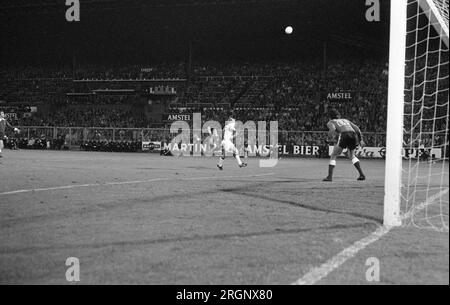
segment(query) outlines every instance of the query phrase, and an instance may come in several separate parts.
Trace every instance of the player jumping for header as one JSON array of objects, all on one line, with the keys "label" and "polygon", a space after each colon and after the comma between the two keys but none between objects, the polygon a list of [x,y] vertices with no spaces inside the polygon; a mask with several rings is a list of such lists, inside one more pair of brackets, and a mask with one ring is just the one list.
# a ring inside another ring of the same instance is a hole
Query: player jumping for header
[{"label": "player jumping for header", "polygon": [[361,168],[360,161],[355,155],[355,149],[359,144],[362,148],[364,144],[360,128],[348,120],[346,119],[342,119],[340,113],[336,109],[332,109],[330,113],[330,120],[327,124],[329,131],[329,137],[333,138],[337,135],[339,136],[337,144],[334,147],[329,164],[329,172],[327,177],[322,181],[332,181],[333,173],[336,163],[337,157],[341,154],[344,149],[348,149],[348,156],[357,170],[358,170],[359,176],[357,180],[361,181],[365,180],[365,176]]},{"label": "player jumping for header", "polygon": [[[14,127],[7,122],[5,115],[3,111],[1,111],[0,114],[0,158],[2,158],[2,151],[4,147],[4,145],[3,140],[6,135],[6,128],[8,127],[13,129]],[[17,130],[18,131],[17,127],[15,130]]]},{"label": "player jumping for header", "polygon": [[235,119],[234,119],[230,117],[230,118],[226,123],[224,130],[224,135],[222,143],[221,141],[222,151],[222,155],[219,160],[219,164],[216,166],[221,170],[223,170],[223,163],[225,159],[227,153],[232,153],[238,164],[240,168],[248,166],[247,165],[247,164],[242,162],[240,158],[239,150],[235,147],[234,142],[233,144],[234,132],[236,131],[235,127],[236,123]]}]

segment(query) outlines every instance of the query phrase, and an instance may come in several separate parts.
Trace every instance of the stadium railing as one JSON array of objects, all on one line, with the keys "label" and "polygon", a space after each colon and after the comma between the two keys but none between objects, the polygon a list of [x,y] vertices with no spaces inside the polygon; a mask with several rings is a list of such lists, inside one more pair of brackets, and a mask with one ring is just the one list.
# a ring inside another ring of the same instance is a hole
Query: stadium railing
[{"label": "stadium railing", "polygon": [[[87,141],[105,141],[112,142],[139,141],[145,142],[149,141],[168,142],[175,136],[171,134],[169,129],[165,128],[116,128],[94,127],[53,127],[31,126],[20,126],[21,133],[14,137],[24,139],[38,139],[45,138],[49,140],[64,139],[66,145],[75,149]],[[306,146],[323,145],[327,137],[327,132],[323,131],[279,131],[279,144],[290,145],[302,145]],[[364,134],[366,146],[377,147],[385,147],[385,133],[373,132],[368,132]]]}]

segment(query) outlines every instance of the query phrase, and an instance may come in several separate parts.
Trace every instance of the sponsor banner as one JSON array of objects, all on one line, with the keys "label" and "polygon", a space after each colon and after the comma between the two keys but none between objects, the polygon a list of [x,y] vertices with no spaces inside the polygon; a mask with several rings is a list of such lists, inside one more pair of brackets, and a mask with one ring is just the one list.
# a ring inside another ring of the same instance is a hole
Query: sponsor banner
[{"label": "sponsor banner", "polygon": [[352,92],[331,92],[327,94],[327,99],[330,100],[351,100],[352,98]]},{"label": "sponsor banner", "polygon": [[[278,145],[278,152],[279,156],[320,156],[320,146],[310,145],[306,146],[304,145]],[[211,149],[208,144],[197,144],[195,145],[191,143],[186,144],[182,143],[177,144],[169,143],[165,143],[162,148],[164,150],[176,151],[180,151],[187,154],[191,154],[193,152],[199,152],[199,151],[203,153]],[[245,152],[250,156],[255,156],[268,157],[271,150],[271,146],[269,145],[261,146],[263,145],[250,145],[245,148]],[[214,150],[214,155],[220,155],[222,154],[220,146]],[[240,148],[241,155],[245,154],[244,153],[244,148]]]},{"label": "sponsor banner", "polygon": [[[316,145],[278,145],[278,155],[281,156],[320,156],[320,147]],[[269,145],[264,146],[259,146],[253,145],[255,146],[247,146],[246,150],[250,156],[256,156],[256,155],[264,157],[268,157],[270,152],[271,146]]]},{"label": "sponsor banner", "polygon": [[425,154],[425,152],[426,152],[428,156],[432,157],[434,159],[441,159],[442,157],[442,150],[439,148],[428,149],[422,148],[414,149],[404,148],[402,151],[402,156],[404,159],[415,158],[415,159],[419,158]]},{"label": "sponsor banner", "polygon": [[192,119],[192,115],[190,114],[163,114],[163,121],[166,122],[184,121],[191,121]]},{"label": "sponsor banner", "polygon": [[[326,147],[315,145],[278,145],[278,152],[279,156],[304,157],[311,157],[326,156]],[[192,152],[203,152],[210,150],[210,147],[206,144],[196,144],[198,145],[179,143],[180,144],[164,143],[163,148],[161,142],[143,142],[143,151],[152,151],[169,150],[180,151],[189,156]],[[384,159],[386,154],[386,147],[366,147],[362,148],[358,147],[355,151],[356,156],[359,158]],[[438,148],[433,149],[403,149],[402,153],[403,159],[414,158],[418,158],[424,155],[425,152],[434,159],[440,159],[442,156],[442,151]],[[270,145],[261,146],[253,145],[246,148],[246,153],[250,156],[255,156],[268,157],[270,153],[271,147]],[[217,147],[214,152],[214,155],[222,155],[221,148]],[[334,146],[328,146],[328,155],[331,155]],[[344,150],[340,156],[341,157],[346,157],[347,150]],[[240,149],[242,156],[244,153],[244,148]]]},{"label": "sponsor banner", "polygon": [[176,91],[174,87],[166,86],[159,86],[155,87],[150,87],[149,92],[150,94],[157,95],[172,95],[176,94]]},{"label": "sponsor banner", "polygon": [[320,154],[320,147],[316,145],[279,145],[279,155],[284,156],[319,156]]},{"label": "sponsor banner", "polygon": [[[385,148],[375,147],[366,147],[362,148],[358,147],[355,151],[356,156],[359,158],[384,158],[385,156]],[[329,155],[331,156],[334,146],[329,146]],[[345,149],[340,156],[345,157],[347,153],[347,149]]]},{"label": "sponsor banner", "polygon": [[[440,159],[442,155],[442,150],[437,148],[433,149],[414,149],[404,148],[402,151],[402,157],[406,159],[411,158],[418,158],[426,152],[434,159]],[[386,155],[386,147],[366,147],[362,148],[358,147],[355,151],[356,156],[359,158],[372,158],[377,159],[382,158],[384,159]],[[329,156],[332,153],[334,146],[329,146]],[[342,157],[346,157],[347,150],[344,150],[341,155]]]},{"label": "sponsor banner", "polygon": [[146,142],[142,142],[142,151],[161,151],[161,142],[152,142],[148,141]]}]

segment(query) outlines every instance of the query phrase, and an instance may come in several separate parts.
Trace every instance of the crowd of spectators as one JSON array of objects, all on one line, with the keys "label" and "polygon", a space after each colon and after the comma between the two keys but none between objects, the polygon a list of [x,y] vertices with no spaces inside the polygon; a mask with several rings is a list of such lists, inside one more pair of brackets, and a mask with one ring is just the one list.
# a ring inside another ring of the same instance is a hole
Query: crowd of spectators
[{"label": "crowd of spectators", "polygon": [[56,111],[49,112],[44,115],[38,113],[38,114],[21,120],[20,125],[23,126],[41,126],[52,127],[56,126],[67,127],[86,127],[131,128],[138,128],[147,127],[147,121],[144,114],[141,113],[137,114],[130,110],[101,107],[86,107],[78,109],[75,107],[70,107],[68,108],[62,108]]},{"label": "crowd of spectators", "polygon": [[14,137],[4,139],[4,143],[7,148],[15,150],[20,149],[43,150],[47,149],[56,150],[68,149],[69,147],[64,145],[64,140],[60,138],[53,139],[43,135],[39,137],[22,138]]},{"label": "crowd of spectators", "polygon": [[142,141],[86,141],[81,145],[80,149],[87,151],[93,151],[114,152],[135,152],[139,151],[142,147]]},{"label": "crowd of spectators", "polygon": [[[364,62],[360,64],[352,63],[339,63],[330,65],[326,73],[316,64],[293,63],[287,64],[242,65],[240,70],[238,65],[231,65],[221,70],[213,66],[199,66],[195,71],[199,77],[186,91],[179,100],[187,105],[192,104],[196,101],[201,104],[210,105],[214,108],[220,103],[229,104],[234,108],[245,108],[241,115],[247,120],[278,120],[281,130],[296,130],[301,131],[324,130],[327,118],[327,112],[330,107],[338,108],[344,116],[350,119],[367,131],[376,132],[382,132],[386,129],[387,89],[387,73],[385,65],[381,62]],[[327,98],[328,93],[346,92],[351,94],[351,98],[344,100],[333,100]],[[202,111],[205,118],[215,118],[222,117],[220,111]]]},{"label": "crowd of spectators", "polygon": [[133,79],[183,79],[187,77],[186,65],[183,63],[160,63],[156,64],[150,64],[118,66],[110,65],[111,66],[88,65],[77,67],[74,73],[74,77],[79,80],[100,79],[126,79],[124,80]]},{"label": "crowd of spectators", "polygon": [[[193,65],[190,81],[177,94],[176,102],[180,107],[171,108],[171,112],[191,114],[195,112],[201,112],[203,122],[210,120],[225,122],[231,110],[235,118],[242,121],[278,121],[280,131],[286,142],[306,145],[323,140],[330,108],[337,108],[343,116],[358,124],[364,132],[368,132],[366,142],[370,145],[383,145],[386,126],[387,100],[387,66],[384,62],[354,60],[349,62],[331,62],[325,72],[321,63],[306,63],[302,62],[286,63],[273,62],[257,63],[206,63]],[[140,89],[132,82],[73,83],[73,80],[101,80],[178,79],[187,78],[187,71],[185,63],[112,67],[89,66],[79,67],[74,71],[68,68],[42,69],[30,68],[1,71],[0,100],[11,101],[19,101],[31,105],[37,102],[61,106],[22,118],[16,124],[23,126],[46,126],[116,128],[152,128],[156,122],[142,111],[138,111],[127,108],[107,107],[107,105],[132,105],[139,98],[138,94],[121,96],[94,94],[88,97],[69,98],[65,93],[80,91],[86,93],[96,89]],[[85,148],[94,150],[101,146],[103,150],[122,148],[107,148],[102,141],[95,140]],[[351,99],[333,99],[328,97],[328,93],[350,93]],[[76,107],[77,101],[86,101],[93,106],[86,107]],[[158,140],[163,135],[153,134],[151,140]]]}]

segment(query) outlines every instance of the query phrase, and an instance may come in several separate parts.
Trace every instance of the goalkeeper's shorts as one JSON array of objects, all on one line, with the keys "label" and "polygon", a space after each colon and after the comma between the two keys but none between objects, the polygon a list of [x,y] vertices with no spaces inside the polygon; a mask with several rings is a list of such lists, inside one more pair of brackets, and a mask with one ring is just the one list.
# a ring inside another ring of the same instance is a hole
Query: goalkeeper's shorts
[{"label": "goalkeeper's shorts", "polygon": [[343,149],[355,150],[359,143],[359,141],[357,135],[355,132],[344,132],[340,134],[340,135],[338,143],[339,144],[337,145]]}]

